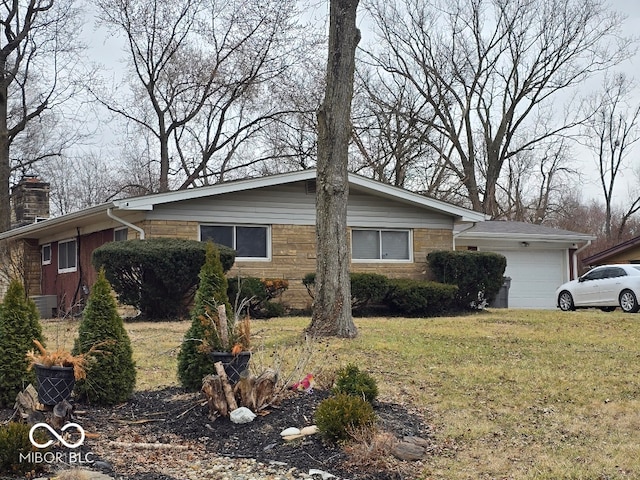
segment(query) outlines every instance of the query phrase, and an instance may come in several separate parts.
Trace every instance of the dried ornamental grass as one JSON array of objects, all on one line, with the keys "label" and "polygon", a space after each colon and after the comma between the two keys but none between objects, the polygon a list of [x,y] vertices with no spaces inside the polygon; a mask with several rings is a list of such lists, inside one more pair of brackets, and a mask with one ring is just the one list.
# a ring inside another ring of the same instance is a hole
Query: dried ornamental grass
[{"label": "dried ornamental grass", "polygon": [[38,340],[34,339],[33,341],[39,352],[33,350],[28,352],[26,356],[30,363],[30,367],[36,364],[41,365],[48,368],[53,366],[64,367],[73,367],[74,374],[74,378],[78,380],[86,378],[86,369],[91,356],[101,353],[109,353],[98,349],[107,344],[112,344],[113,340],[101,342],[93,346],[85,353],[77,355],[72,355],[68,350],[60,349],[53,351],[48,351]]}]

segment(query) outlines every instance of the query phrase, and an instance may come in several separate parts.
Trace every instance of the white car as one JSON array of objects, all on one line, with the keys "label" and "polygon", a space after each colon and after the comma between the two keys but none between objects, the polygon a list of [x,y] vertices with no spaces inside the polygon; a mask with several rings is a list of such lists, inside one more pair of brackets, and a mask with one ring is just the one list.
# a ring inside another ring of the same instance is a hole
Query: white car
[{"label": "white car", "polygon": [[640,265],[626,264],[617,265],[605,265],[596,267],[580,277],[562,285],[556,290],[557,306],[564,311],[574,310],[578,308],[596,307],[606,311],[612,311],[619,306],[624,312],[631,313],[639,312],[640,308],[638,301],[640,297]]}]

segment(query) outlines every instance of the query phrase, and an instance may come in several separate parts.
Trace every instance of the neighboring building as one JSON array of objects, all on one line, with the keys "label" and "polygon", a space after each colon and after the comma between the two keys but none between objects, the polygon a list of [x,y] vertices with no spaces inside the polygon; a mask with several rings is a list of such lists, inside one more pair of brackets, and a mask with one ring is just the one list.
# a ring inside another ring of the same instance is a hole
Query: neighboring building
[{"label": "neighboring building", "polygon": [[[90,261],[93,250],[106,242],[136,238],[169,237],[202,240],[212,239],[236,249],[238,257],[230,275],[288,279],[290,286],[282,300],[294,308],[308,308],[311,301],[302,283],[302,277],[315,270],[315,169],[278,175],[237,181],[110,202],[67,215],[28,225],[0,234],[0,241],[19,245],[23,256],[31,267],[25,276],[30,294],[54,298],[59,308],[66,312],[84,298],[96,275]],[[382,273],[391,277],[429,278],[426,256],[431,251],[458,248],[489,250],[491,245],[504,246],[507,252],[526,240],[531,247],[526,251],[544,258],[553,251],[556,264],[550,265],[559,284],[570,278],[571,253],[593,237],[572,232],[559,231],[554,240],[548,230],[523,236],[515,232],[503,232],[494,240],[484,237],[479,226],[490,223],[482,214],[349,173],[348,227],[350,232],[353,271]],[[556,299],[544,297],[517,305],[526,308],[554,308]],[[514,282],[517,286],[521,280],[514,270]],[[33,268],[34,258],[38,259],[37,268]],[[475,228],[480,238],[473,237]]]},{"label": "neighboring building", "polygon": [[586,258],[582,260],[583,265],[587,267],[593,267],[605,264],[624,264],[628,263],[635,264],[640,264],[640,236],[626,241]]}]

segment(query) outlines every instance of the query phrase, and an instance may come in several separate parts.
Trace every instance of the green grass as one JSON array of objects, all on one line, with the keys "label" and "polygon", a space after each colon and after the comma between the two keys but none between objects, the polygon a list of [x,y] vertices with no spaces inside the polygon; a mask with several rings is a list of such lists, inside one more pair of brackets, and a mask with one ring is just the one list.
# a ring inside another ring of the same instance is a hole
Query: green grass
[{"label": "green grass", "polygon": [[[424,479],[627,479],[640,477],[640,316],[591,310],[578,312],[493,310],[472,315],[429,319],[355,319],[360,335],[354,340],[330,339],[312,345],[307,352],[301,334],[309,318],[288,318],[253,322],[255,363],[268,366],[277,363],[284,373],[291,372],[299,359],[309,357],[305,371],[318,373],[321,379],[330,379],[333,370],[352,362],[378,379],[381,400],[410,403],[422,411],[433,428],[441,452],[425,461]],[[175,354],[189,322],[127,323],[138,368],[138,390],[177,384]],[[46,323],[45,330],[50,342],[74,336],[74,324]]]}]

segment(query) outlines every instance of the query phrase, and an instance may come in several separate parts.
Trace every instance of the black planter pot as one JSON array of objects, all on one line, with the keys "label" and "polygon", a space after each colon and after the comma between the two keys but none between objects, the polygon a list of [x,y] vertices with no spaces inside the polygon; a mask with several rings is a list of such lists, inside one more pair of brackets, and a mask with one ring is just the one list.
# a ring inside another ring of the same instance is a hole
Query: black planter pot
[{"label": "black planter pot", "polygon": [[39,399],[42,404],[50,406],[55,405],[64,400],[68,400],[71,396],[75,383],[73,367],[66,367],[56,366],[46,367],[42,365],[34,364],[38,386],[37,390]]},{"label": "black planter pot", "polygon": [[237,383],[240,378],[241,373],[247,369],[251,356],[251,352],[245,351],[235,355],[228,352],[213,352],[209,354],[214,363],[222,362],[226,374],[231,384]]}]

